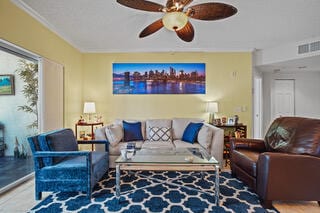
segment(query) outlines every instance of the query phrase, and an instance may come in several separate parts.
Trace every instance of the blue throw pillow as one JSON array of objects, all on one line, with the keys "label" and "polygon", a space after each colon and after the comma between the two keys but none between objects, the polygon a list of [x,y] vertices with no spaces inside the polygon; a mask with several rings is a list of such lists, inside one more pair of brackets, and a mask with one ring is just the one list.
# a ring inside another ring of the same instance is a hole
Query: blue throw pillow
[{"label": "blue throw pillow", "polygon": [[185,130],[184,131],[182,138],[182,140],[186,142],[193,143],[196,141],[197,137],[199,131],[203,125],[203,123],[191,123],[193,122],[189,123]]},{"label": "blue throw pillow", "polygon": [[143,140],[143,138],[141,130],[141,122],[130,123],[130,122],[123,121],[124,137],[124,141],[136,141]]}]

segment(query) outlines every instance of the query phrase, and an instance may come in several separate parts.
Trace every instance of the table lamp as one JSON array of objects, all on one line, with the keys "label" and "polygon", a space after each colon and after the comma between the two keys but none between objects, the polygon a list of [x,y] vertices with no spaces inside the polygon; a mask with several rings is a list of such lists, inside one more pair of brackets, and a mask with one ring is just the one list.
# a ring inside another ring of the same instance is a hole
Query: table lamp
[{"label": "table lamp", "polygon": [[207,107],[206,112],[209,112],[210,114],[209,118],[209,122],[210,124],[214,124],[214,113],[218,112],[218,103],[213,101],[209,101],[211,102],[207,102]]},{"label": "table lamp", "polygon": [[84,111],[83,109],[84,114],[87,114],[88,116],[88,122],[91,123],[92,121],[92,114],[96,113],[95,103],[93,102],[85,102],[84,105]]}]

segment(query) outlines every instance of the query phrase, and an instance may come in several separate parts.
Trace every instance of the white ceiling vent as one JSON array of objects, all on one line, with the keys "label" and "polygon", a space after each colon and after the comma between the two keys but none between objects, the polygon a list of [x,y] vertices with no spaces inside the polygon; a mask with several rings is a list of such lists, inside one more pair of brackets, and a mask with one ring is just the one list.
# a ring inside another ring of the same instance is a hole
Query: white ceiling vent
[{"label": "white ceiling vent", "polygon": [[303,44],[298,46],[298,54],[303,54],[305,53],[319,51],[320,49],[320,41],[316,41],[316,42],[309,43],[307,44]]},{"label": "white ceiling vent", "polygon": [[309,51],[309,44],[302,44],[304,45],[299,45],[298,48],[298,54],[308,53]]},{"label": "white ceiling vent", "polygon": [[320,49],[320,41],[315,42],[311,43],[310,44],[310,50],[311,52],[315,51],[319,51]]}]

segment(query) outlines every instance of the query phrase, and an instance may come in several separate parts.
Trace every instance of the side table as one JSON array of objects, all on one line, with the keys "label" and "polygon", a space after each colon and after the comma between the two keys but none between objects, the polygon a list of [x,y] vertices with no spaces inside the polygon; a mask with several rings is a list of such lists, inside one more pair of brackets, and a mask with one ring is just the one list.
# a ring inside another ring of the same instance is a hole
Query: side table
[{"label": "side table", "polygon": [[[77,140],[79,141],[83,141],[84,142],[80,144],[86,144],[84,143],[88,140],[93,140],[95,139],[94,132],[94,128],[96,127],[103,126],[103,122],[96,122],[94,123],[76,123],[75,126],[75,135]],[[78,131],[80,128],[81,127],[86,127],[90,128],[90,134],[87,134],[91,137],[89,138],[88,138],[84,135],[83,137],[81,134],[79,138],[78,135]],[[94,149],[94,144],[91,144],[92,148],[92,152]]]},{"label": "side table", "polygon": [[227,166],[229,163],[230,165],[230,138],[234,138],[232,137],[239,138],[246,138],[247,136],[247,126],[242,124],[237,124],[239,125],[216,125],[216,127],[222,128],[224,131],[224,151],[223,153],[226,160],[225,165]]}]

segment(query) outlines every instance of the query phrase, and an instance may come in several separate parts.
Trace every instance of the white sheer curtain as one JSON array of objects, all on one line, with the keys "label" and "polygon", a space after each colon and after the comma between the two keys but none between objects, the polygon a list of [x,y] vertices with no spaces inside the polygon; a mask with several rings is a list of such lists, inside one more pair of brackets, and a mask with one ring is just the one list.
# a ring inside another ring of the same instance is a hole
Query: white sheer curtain
[{"label": "white sheer curtain", "polygon": [[57,63],[45,58],[41,58],[39,78],[39,100],[40,104],[39,109],[39,128],[40,132],[48,131],[56,129],[63,128],[64,108],[64,75],[63,73],[64,69],[63,65]]}]

